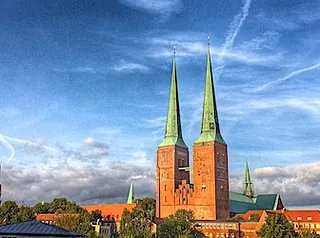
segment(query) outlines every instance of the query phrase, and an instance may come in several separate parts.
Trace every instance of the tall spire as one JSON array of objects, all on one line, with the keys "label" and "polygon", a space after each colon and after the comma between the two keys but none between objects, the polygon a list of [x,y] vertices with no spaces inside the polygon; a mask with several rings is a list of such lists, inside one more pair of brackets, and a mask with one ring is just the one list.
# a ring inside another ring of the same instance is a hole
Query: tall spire
[{"label": "tall spire", "polygon": [[245,172],[244,183],[244,189],[243,194],[247,196],[252,197],[254,194],[253,190],[252,185],[250,174],[248,163],[246,160]]},{"label": "tall spire", "polygon": [[127,204],[131,204],[134,203],[134,189],[133,182],[131,182],[128,194],[127,203]]},{"label": "tall spire", "polygon": [[177,75],[176,69],[175,48],[174,49],[174,54],[172,64],[171,86],[169,96],[169,103],[166,123],[165,132],[165,137],[161,144],[158,146],[179,145],[177,146],[187,147],[182,137],[181,123],[180,116],[179,100],[178,96]]},{"label": "tall spire", "polygon": [[215,96],[213,77],[210,50],[210,37],[208,37],[208,48],[207,59],[206,74],[205,85],[204,98],[202,118],[201,134],[200,135],[195,142],[215,141],[222,144],[226,144],[222,137],[220,133],[220,129],[219,125],[217,108]]}]

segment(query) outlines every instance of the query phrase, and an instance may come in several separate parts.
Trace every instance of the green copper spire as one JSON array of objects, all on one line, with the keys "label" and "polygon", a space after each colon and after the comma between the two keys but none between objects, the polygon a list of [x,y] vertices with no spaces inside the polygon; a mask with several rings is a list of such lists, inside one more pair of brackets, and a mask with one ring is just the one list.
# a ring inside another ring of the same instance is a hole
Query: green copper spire
[{"label": "green copper spire", "polygon": [[180,114],[179,103],[178,92],[177,79],[176,66],[175,53],[174,51],[174,56],[172,64],[171,89],[170,87],[169,103],[166,124],[165,133],[165,137],[164,139],[159,146],[178,145],[178,146],[187,147],[184,141],[183,142],[181,127]]},{"label": "green copper spire", "polygon": [[129,191],[128,195],[127,204],[131,204],[134,203],[134,187],[132,182],[131,182]]},{"label": "green copper spire", "polygon": [[213,77],[210,50],[210,43],[208,42],[207,64],[205,84],[204,98],[203,109],[202,120],[201,133],[195,142],[215,141],[222,144],[226,144],[221,135],[220,130],[218,118],[217,108],[215,96]]},{"label": "green copper spire", "polygon": [[254,195],[252,186],[252,182],[251,181],[249,169],[248,162],[246,161],[245,171],[244,186],[244,192],[243,190],[244,195],[251,197]]}]

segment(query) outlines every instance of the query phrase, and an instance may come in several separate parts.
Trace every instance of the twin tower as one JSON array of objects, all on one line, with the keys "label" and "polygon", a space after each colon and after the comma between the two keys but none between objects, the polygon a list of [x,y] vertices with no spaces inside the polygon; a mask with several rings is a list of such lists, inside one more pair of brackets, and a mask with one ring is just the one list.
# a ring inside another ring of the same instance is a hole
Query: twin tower
[{"label": "twin tower", "polygon": [[157,151],[156,174],[156,216],[160,218],[164,218],[180,209],[193,210],[196,220],[212,220],[229,218],[229,194],[228,161],[227,146],[220,133],[214,86],[210,50],[209,46],[207,56],[207,61],[201,131],[200,135],[195,141],[193,145],[193,184],[190,183],[189,162],[189,151],[182,137],[177,81],[176,62],[174,55],[172,66],[171,86],[170,90],[168,111],[165,132],[165,137],[159,146]]}]

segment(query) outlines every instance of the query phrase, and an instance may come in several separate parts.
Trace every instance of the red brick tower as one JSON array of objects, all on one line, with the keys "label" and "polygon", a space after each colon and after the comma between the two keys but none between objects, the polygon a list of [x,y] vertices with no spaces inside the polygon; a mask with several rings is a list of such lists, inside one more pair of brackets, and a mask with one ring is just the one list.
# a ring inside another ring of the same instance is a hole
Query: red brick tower
[{"label": "red brick tower", "polygon": [[203,220],[208,220],[225,219],[229,217],[229,191],[228,168],[228,161],[227,146],[221,135],[219,125],[217,109],[214,88],[210,51],[210,45],[209,45],[207,57],[207,63],[204,98],[202,120],[201,133],[193,145],[193,163],[194,191],[195,213],[196,219]]},{"label": "red brick tower", "polygon": [[182,137],[178,92],[177,82],[176,63],[174,55],[172,66],[171,86],[170,91],[168,111],[165,132],[165,138],[159,146],[157,151],[156,174],[156,216],[163,218],[175,212],[176,205],[180,203],[176,201],[175,194],[176,189],[184,182],[185,184],[190,182],[189,171],[179,170],[180,167],[189,167],[189,160],[188,149]]}]

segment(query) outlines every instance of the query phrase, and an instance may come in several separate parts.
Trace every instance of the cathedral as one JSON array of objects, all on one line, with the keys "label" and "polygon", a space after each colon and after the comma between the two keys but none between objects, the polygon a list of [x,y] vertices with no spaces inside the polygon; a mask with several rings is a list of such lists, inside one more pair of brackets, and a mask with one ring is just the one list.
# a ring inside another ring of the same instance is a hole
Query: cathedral
[{"label": "cathedral", "polygon": [[[221,135],[216,102],[213,76],[210,49],[209,44],[207,56],[201,129],[200,136],[193,142],[193,169],[189,164],[189,150],[183,139],[181,125],[175,54],[173,59],[171,81],[168,110],[165,131],[165,135],[157,150],[156,173],[156,217],[163,218],[171,214],[180,209],[193,210],[196,220],[220,220],[227,219],[236,214],[245,212],[249,210],[262,210],[267,209],[271,210],[282,209],[283,207],[279,194],[256,195],[254,194],[250,177],[248,165],[246,164],[244,187],[243,193],[229,192],[228,151],[227,144]],[[190,178],[190,169],[193,171],[193,179]]]}]

